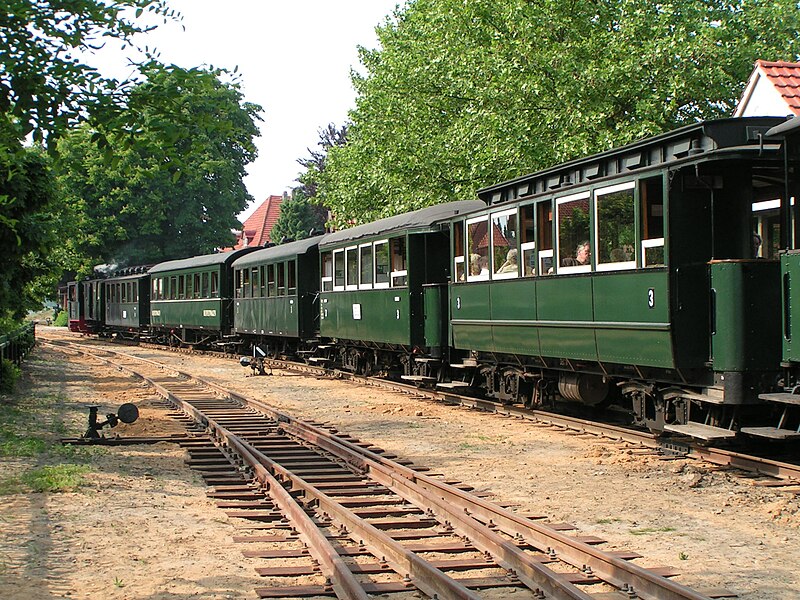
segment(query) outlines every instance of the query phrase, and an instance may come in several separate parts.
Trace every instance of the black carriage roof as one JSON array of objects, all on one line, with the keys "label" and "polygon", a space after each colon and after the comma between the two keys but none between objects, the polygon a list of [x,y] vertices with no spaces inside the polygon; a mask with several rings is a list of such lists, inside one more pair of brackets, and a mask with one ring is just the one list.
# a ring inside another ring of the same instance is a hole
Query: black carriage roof
[{"label": "black carriage roof", "polygon": [[150,274],[170,271],[174,271],[225,264],[229,264],[238,258],[261,248],[260,246],[255,246],[229,252],[211,254],[160,263],[152,267],[149,271]]},{"label": "black carriage roof", "polygon": [[234,268],[239,268],[251,265],[292,258],[305,253],[310,249],[315,247],[320,243],[321,236],[314,237],[287,243],[266,248],[260,249],[236,260],[233,263]]},{"label": "black carriage roof", "polygon": [[336,244],[355,241],[365,238],[378,236],[398,231],[425,229],[438,223],[446,221],[459,214],[471,212],[486,207],[485,203],[477,200],[467,200],[440,204],[387,218],[324,235],[319,244],[320,248],[329,247]]},{"label": "black carriage roof", "polygon": [[[632,174],[639,169],[661,166],[691,158],[697,158],[720,149],[734,150],[747,147],[758,149],[768,134],[772,135],[785,120],[781,117],[746,117],[715,120],[695,123],[621,147],[586,157],[569,161],[550,168],[493,185],[479,190],[477,195],[489,205],[547,192],[567,189],[571,186],[609,177]],[[773,138],[771,144],[779,141]]]}]

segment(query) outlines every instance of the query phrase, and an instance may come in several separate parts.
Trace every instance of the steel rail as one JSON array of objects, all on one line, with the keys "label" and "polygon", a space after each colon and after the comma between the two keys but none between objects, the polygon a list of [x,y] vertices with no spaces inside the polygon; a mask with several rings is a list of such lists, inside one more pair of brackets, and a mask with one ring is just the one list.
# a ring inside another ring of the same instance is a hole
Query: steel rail
[{"label": "steel rail", "polygon": [[[141,379],[149,384],[156,392],[175,406],[180,408],[194,420],[210,430],[213,435],[231,447],[253,471],[255,478],[263,484],[271,497],[297,530],[301,539],[308,547],[314,558],[319,562],[322,574],[330,580],[337,597],[346,600],[368,600],[369,596],[364,590],[347,565],[321,530],[317,527],[299,504],[261,462],[260,453],[219,424],[212,418],[204,414],[152,378],[130,368],[93,353],[93,358]],[[120,352],[106,351],[107,353],[141,361],[154,367],[165,369],[162,365],[148,359],[142,359]],[[61,344],[49,344],[60,349]]]}]

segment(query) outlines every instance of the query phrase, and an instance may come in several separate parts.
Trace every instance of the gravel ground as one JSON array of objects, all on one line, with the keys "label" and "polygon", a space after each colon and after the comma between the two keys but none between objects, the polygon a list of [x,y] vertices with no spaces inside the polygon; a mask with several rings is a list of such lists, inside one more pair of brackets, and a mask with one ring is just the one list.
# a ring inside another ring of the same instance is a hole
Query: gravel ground
[{"label": "gravel ground", "polygon": [[[738,473],[684,459],[668,460],[588,436],[568,435],[547,427],[335,381],[275,370],[272,376],[252,377],[234,361],[130,348],[125,351],[172,364],[309,419],[326,421],[357,437],[493,495],[496,500],[515,504],[521,513],[574,524],[580,534],[605,538],[604,548],[634,550],[644,556],[636,562],[646,567],[670,565],[681,571],[677,581],[700,590],[727,588],[745,599],[800,598],[798,527],[800,523],[800,503],[796,494],[760,485]],[[235,532],[228,519],[206,499],[203,483],[183,465],[183,453],[170,444],[108,449],[93,456],[86,486],[61,494],[19,493],[0,497],[0,598],[253,598],[252,589],[263,583],[254,575],[254,562],[242,559],[229,537]],[[30,361],[23,394],[48,399],[71,436],[83,430],[87,405],[95,402],[111,410],[126,400],[138,402],[143,419],[126,429],[118,428],[120,435],[161,435],[176,426],[166,419],[150,391],[90,362],[39,348]],[[24,468],[32,458],[0,458],[0,477]],[[41,328],[41,335],[65,335],[61,329]]]}]

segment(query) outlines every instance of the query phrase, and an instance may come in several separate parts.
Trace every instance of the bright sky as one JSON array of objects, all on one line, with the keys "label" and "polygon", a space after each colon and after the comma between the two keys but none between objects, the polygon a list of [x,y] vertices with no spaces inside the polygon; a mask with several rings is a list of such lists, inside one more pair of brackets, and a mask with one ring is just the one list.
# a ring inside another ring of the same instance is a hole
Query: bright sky
[{"label": "bright sky", "polygon": [[[188,68],[205,64],[232,69],[238,65],[245,100],[263,106],[258,159],[249,166],[245,184],[258,205],[270,194],[279,195],[297,185],[295,180],[301,169],[296,159],[308,156],[307,148],[316,149],[319,129],[331,123],[341,126],[347,118],[347,111],[354,106],[355,95],[349,80],[350,69],[359,66],[357,46],[377,47],[375,30],[402,0],[211,0],[169,0],[169,5],[184,15],[182,23],[162,25],[155,31],[139,39],[139,44],[158,47],[162,61]],[[121,75],[122,55],[116,65],[112,50],[101,51],[102,67]],[[252,206],[239,217],[245,219],[256,206]]]}]

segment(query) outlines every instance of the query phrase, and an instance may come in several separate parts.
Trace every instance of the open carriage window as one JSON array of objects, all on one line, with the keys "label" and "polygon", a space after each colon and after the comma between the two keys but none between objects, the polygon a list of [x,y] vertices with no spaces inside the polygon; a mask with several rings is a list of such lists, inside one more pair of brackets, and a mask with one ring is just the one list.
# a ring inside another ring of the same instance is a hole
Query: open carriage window
[{"label": "open carriage window", "polygon": [[358,278],[359,274],[358,263],[358,247],[351,247],[346,249],[346,286],[348,290],[354,290],[358,288]]},{"label": "open carriage window", "polygon": [[219,296],[219,272],[211,272],[211,296],[215,298]]},{"label": "open carriage window", "polygon": [[489,278],[489,221],[487,216],[483,216],[468,220],[466,223],[467,229],[467,248],[468,252],[467,261],[467,281],[474,281],[485,280]]},{"label": "open carriage window", "polygon": [[267,280],[267,297],[272,297],[276,296],[275,264],[271,264],[267,266],[266,272]]},{"label": "open carriage window", "polygon": [[584,192],[556,199],[557,210],[556,214],[558,237],[558,253],[559,263],[557,271],[561,273],[586,272],[591,270],[590,231],[590,196],[588,192]]},{"label": "open carriage window", "polygon": [[462,282],[466,280],[466,269],[464,239],[464,222],[460,221],[453,224],[452,235],[453,233],[453,254],[454,258],[453,273],[453,282]]},{"label": "open carriage window", "polygon": [[520,207],[520,237],[521,273],[524,278],[537,275],[535,249],[536,251],[535,236],[535,222],[534,217],[535,205],[530,204],[525,206]]},{"label": "open carriage window", "polygon": [[373,244],[364,244],[359,247],[359,258],[360,276],[359,285],[360,289],[371,289],[374,277],[373,272]]},{"label": "open carriage window", "polygon": [[286,294],[285,263],[276,264],[277,288],[277,296],[285,296]]},{"label": "open carriage window", "polygon": [[391,283],[392,287],[401,287],[407,285],[406,241],[406,237],[400,237],[390,240],[391,268]]},{"label": "open carriage window", "polygon": [[537,226],[539,249],[538,255],[539,275],[551,275],[554,270],[554,251],[553,236],[554,226],[552,201],[542,202],[537,204]]},{"label": "open carriage window", "polygon": [[375,275],[374,288],[385,288],[390,286],[390,265],[389,244],[387,240],[375,242],[374,247]]},{"label": "open carriage window", "polygon": [[251,296],[250,270],[246,268],[241,271],[242,273],[242,285],[243,291],[242,298],[250,298]]},{"label": "open carriage window", "polygon": [[662,178],[658,177],[644,180],[640,182],[641,213],[641,245],[642,267],[656,267],[665,266],[666,262],[664,243],[664,191]]},{"label": "open carriage window", "polygon": [[345,261],[344,250],[338,250],[333,253],[334,257],[334,290],[345,290]]},{"label": "open carriage window", "polygon": [[260,297],[261,293],[261,283],[260,279],[261,273],[259,267],[252,267],[251,274],[252,297]]},{"label": "open carriage window", "polygon": [[209,272],[203,272],[201,278],[202,282],[201,293],[201,298],[210,298],[209,289]]},{"label": "open carriage window", "polygon": [[491,218],[492,226],[491,234],[492,248],[492,260],[493,278],[497,279],[516,278],[519,272],[518,255],[518,248],[517,213],[516,208],[498,213],[494,213]]},{"label": "open carriage window", "polygon": [[321,287],[323,292],[328,292],[333,290],[333,257],[331,252],[323,252],[321,259],[322,278],[321,281],[322,285]]},{"label": "open carriage window", "polygon": [[201,298],[201,273],[197,273],[193,275],[193,298]]},{"label": "open carriage window", "polygon": [[595,191],[595,204],[596,236],[595,240],[597,271],[631,269],[636,268],[635,226],[634,208],[635,204],[634,194],[635,188],[635,181],[625,183],[600,189]]}]

